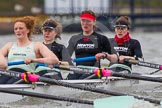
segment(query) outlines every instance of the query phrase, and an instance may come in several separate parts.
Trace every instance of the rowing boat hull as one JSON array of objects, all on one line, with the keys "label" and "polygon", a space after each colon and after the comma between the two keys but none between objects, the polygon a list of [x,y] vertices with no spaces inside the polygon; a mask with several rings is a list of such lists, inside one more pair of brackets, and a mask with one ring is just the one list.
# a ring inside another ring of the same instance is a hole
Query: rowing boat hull
[{"label": "rowing boat hull", "polygon": [[[32,86],[28,84],[12,84],[4,85],[0,85],[0,88],[13,89],[27,91],[39,93],[50,94],[52,94],[60,96],[70,96],[75,95],[80,93],[84,93],[88,91],[86,91],[72,88],[69,87],[69,88],[61,86],[55,85],[49,85],[45,83],[38,83],[39,85],[34,88],[36,89],[32,89],[33,87],[34,86],[30,87]],[[61,81],[66,82],[74,84],[79,84],[91,87],[102,87],[103,84],[104,86],[105,80],[106,79],[93,79],[89,80],[63,80]],[[4,93],[0,93],[0,96],[5,97],[2,99],[0,99],[0,103],[8,103],[13,102],[24,99],[26,96],[17,95],[13,94]],[[106,85],[106,86],[113,82],[116,82],[118,80],[123,80],[123,78],[113,77],[108,78],[109,81],[112,81]]]},{"label": "rowing boat hull", "polygon": [[[145,92],[147,89],[147,91],[152,90],[156,90],[154,89],[161,86],[161,84],[156,82],[152,82],[137,80],[132,80],[120,78],[114,78],[116,77],[112,78],[106,82],[103,82],[105,81],[99,79],[91,80],[90,80],[85,81],[84,85],[86,86],[93,87],[101,88],[107,90],[119,92],[129,93],[133,93],[137,94]],[[62,87],[64,86],[50,85],[37,86],[35,89],[32,89],[30,86],[32,85],[25,85],[21,86],[25,88],[21,89],[19,88],[21,88],[19,84],[19,87],[16,88],[19,90],[29,91],[31,92],[47,94],[51,94],[61,96],[75,96],[81,94],[89,94],[91,93],[83,90],[80,90],[72,88]],[[24,99],[26,96],[3,93],[0,93],[0,96],[5,98],[1,98],[0,101],[0,103],[8,103],[13,102]],[[81,84],[81,81],[79,80],[77,81],[73,80],[73,83],[77,83]],[[8,86],[12,87],[9,85],[8,85]],[[13,87],[15,86],[13,85],[12,85]],[[9,88],[12,89],[14,88]],[[70,83],[70,80],[69,81]],[[89,84],[88,82],[89,81]],[[83,82],[82,83],[83,85]]]}]

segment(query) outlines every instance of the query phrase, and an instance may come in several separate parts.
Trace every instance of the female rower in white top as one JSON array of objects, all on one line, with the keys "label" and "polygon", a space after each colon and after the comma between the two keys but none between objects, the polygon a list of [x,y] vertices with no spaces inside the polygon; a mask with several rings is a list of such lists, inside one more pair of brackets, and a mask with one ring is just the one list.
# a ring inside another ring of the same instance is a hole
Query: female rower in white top
[{"label": "female rower in white top", "polygon": [[[17,42],[8,42],[0,51],[1,54],[5,57],[7,57],[9,63],[10,62],[19,61],[24,60],[26,64],[19,65],[15,66],[9,66],[8,69],[13,70],[20,72],[34,72],[36,64],[31,62],[37,62],[46,64],[51,65],[58,64],[59,62],[59,61],[55,54],[54,54],[41,42],[33,42],[31,39],[31,33],[33,32],[34,22],[34,17],[26,16],[16,20],[14,26],[14,32],[16,36],[17,40]],[[0,77],[0,83],[13,83],[20,79],[16,79],[3,75],[1,76]],[[5,61],[4,64],[6,64]]]}]

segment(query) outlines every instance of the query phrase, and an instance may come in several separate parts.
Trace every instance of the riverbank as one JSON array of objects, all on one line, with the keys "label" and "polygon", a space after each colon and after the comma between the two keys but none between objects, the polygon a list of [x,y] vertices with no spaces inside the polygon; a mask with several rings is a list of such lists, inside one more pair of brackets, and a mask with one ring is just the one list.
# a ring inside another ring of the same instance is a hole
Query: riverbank
[{"label": "riverbank", "polygon": [[[0,31],[0,35],[4,35],[11,34],[15,33],[13,31],[14,23],[12,22],[0,22],[0,29],[1,27]],[[73,32],[78,32],[82,31],[81,28],[80,24],[78,22],[78,24],[76,23],[72,23],[74,24],[64,25],[63,26],[63,32],[70,32],[68,33]],[[162,27],[158,27],[154,26],[155,27],[142,27],[136,28],[132,31],[135,32],[158,32],[162,31]],[[102,31],[103,32],[108,31],[112,31],[112,29],[108,28],[105,26],[104,26],[105,28],[103,29],[102,27],[98,26],[98,28],[102,28],[102,30],[98,29],[98,31]],[[42,27],[37,27],[36,30],[36,32],[34,32],[39,34],[40,32],[40,30],[38,30]]]},{"label": "riverbank", "polygon": [[10,22],[6,23],[5,22],[1,22],[0,25],[0,35],[2,35],[13,34],[13,26],[14,24]]}]

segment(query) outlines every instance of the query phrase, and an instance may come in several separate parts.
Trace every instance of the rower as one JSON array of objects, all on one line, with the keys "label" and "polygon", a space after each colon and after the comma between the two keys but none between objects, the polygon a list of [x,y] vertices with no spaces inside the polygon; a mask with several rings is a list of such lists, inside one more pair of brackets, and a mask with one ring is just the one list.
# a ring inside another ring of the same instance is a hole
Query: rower
[{"label": "rower", "polygon": [[[62,27],[60,23],[55,19],[50,18],[50,19],[45,20],[42,26],[41,31],[42,29],[43,39],[43,44],[47,46],[58,58],[60,60],[58,64],[59,65],[63,65],[68,66],[70,65],[68,64],[73,65],[71,61],[71,58],[68,51],[64,45],[57,42],[57,39],[61,39]],[[42,76],[43,75],[44,77],[53,78],[59,80],[64,79],[62,74],[61,73],[59,69],[51,68],[43,66],[39,66],[36,68],[36,72],[38,72],[38,74]]]},{"label": "rower", "polygon": [[[34,63],[37,62],[42,63],[50,65],[58,64],[59,62],[59,61],[56,55],[51,52],[44,44],[40,42],[36,42],[32,41],[32,35],[31,35],[33,31],[35,19],[31,16],[27,16],[16,19],[16,20],[14,24],[14,31],[17,41],[15,42],[9,42],[1,48],[0,53],[9,60],[7,61],[10,62],[11,62],[23,60],[25,64],[10,66],[8,66],[7,70],[13,70],[19,72],[34,72],[36,64]],[[9,76],[3,75],[1,75],[0,78],[0,84],[11,84],[21,79],[19,78],[14,78]]]},{"label": "rower", "polygon": [[[75,53],[75,57],[78,58],[86,57],[89,56],[93,56],[98,53],[100,53],[104,51],[109,53],[111,55],[108,57],[115,58],[113,59],[117,58],[115,54],[111,53],[111,47],[109,42],[107,36],[101,34],[96,32],[96,17],[95,13],[91,10],[83,10],[80,16],[80,20],[82,31],[81,33],[75,35],[70,38],[68,43],[69,43],[67,48],[68,48],[71,58],[74,52]],[[77,67],[79,65],[87,66],[100,67],[100,61],[98,61],[94,60],[96,61],[92,61],[82,62],[76,63]],[[74,79],[83,79],[88,77],[90,75],[84,74],[72,74],[74,75],[69,75],[69,78]],[[93,78],[97,78],[95,75]]]},{"label": "rower", "polygon": [[[114,28],[115,28],[115,34],[114,38],[110,38],[110,42],[112,47],[112,51],[117,54],[118,58],[118,62],[116,63],[110,63],[109,68],[110,69],[111,69],[118,72],[125,70],[127,70],[129,73],[132,69],[131,64],[127,62],[124,61],[125,58],[130,59],[143,60],[143,56],[140,43],[139,41],[130,37],[130,21],[129,17],[125,16],[121,16],[116,20]],[[101,54],[96,54],[96,59],[98,60],[102,58],[107,58],[110,62],[111,60],[109,57],[110,54],[106,53],[99,53]]]}]

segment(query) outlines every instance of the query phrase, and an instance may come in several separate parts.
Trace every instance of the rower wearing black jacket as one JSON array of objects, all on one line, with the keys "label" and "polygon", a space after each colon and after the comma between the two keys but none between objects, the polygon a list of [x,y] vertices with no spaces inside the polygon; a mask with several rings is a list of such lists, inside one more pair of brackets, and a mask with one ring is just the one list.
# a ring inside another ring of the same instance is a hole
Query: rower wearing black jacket
[{"label": "rower wearing black jacket", "polygon": [[[139,41],[130,37],[130,21],[128,17],[126,16],[123,16],[119,17],[116,21],[114,28],[115,28],[115,33],[116,33],[114,37],[110,39],[111,45],[113,50],[112,51],[116,53],[119,57],[119,64],[111,64],[109,68],[110,70],[110,68],[116,71],[120,71],[125,70],[131,71],[131,64],[128,64],[130,63],[124,61],[125,58],[130,59],[132,59],[143,60],[143,56],[140,43]],[[105,54],[97,54],[96,56],[98,59],[104,56],[105,56],[105,55]],[[106,57],[107,55],[106,53],[106,55]]]},{"label": "rower wearing black jacket", "polygon": [[[98,53],[105,52],[109,53],[109,59],[113,60],[112,61],[112,62],[116,62],[117,58],[116,54],[112,54],[111,49],[111,47],[107,37],[98,33],[95,32],[96,20],[96,16],[94,12],[90,10],[86,10],[82,12],[80,18],[81,25],[83,32],[79,34],[72,36],[69,41],[68,47],[67,47],[69,51],[71,57],[74,52],[75,52],[75,57],[78,58],[90,56],[93,56]],[[76,63],[76,65],[93,66],[100,67],[100,62],[94,61],[87,61],[89,62],[84,62]],[[86,77],[81,77],[81,79],[84,78]]]},{"label": "rower wearing black jacket", "polygon": [[[61,64],[62,65],[67,65],[65,66],[73,65],[68,51],[66,47],[63,45],[57,42],[58,37],[60,39],[61,39],[62,27],[60,23],[55,19],[51,19],[53,18],[45,20],[42,26],[42,30],[41,28],[43,35],[43,40],[44,38],[43,44],[47,46],[58,58],[60,62],[59,65]],[[54,69],[52,70],[57,72],[53,72],[52,76],[50,73],[50,75],[46,75],[46,77],[50,77],[51,79],[51,77],[55,79],[63,79],[61,74],[58,69]],[[52,69],[50,69],[45,67],[39,66],[38,68],[37,66],[36,72],[37,70],[40,75],[44,75],[45,74],[49,72],[47,71]]]}]

